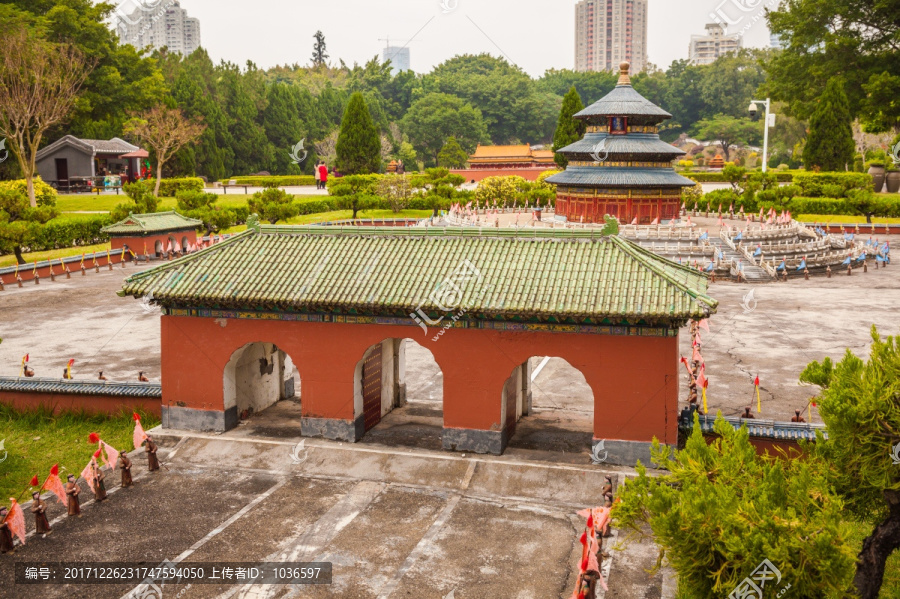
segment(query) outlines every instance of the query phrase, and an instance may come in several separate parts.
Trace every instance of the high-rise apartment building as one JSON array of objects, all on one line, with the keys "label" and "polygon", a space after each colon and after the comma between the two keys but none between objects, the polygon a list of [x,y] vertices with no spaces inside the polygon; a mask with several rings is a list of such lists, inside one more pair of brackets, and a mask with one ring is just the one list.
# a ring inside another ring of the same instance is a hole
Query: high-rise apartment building
[{"label": "high-rise apartment building", "polygon": [[409,47],[387,46],[383,51],[382,58],[383,64],[390,60],[391,62],[391,74],[395,75],[400,72],[410,70],[410,51]]},{"label": "high-rise apartment building", "polygon": [[620,64],[625,60],[631,64],[631,73],[642,72],[647,66],[648,0],[580,0],[576,6],[575,29],[575,69],[579,71],[613,71],[618,72]]},{"label": "high-rise apartment building", "polygon": [[116,30],[121,44],[130,44],[141,50],[146,47],[159,48],[166,46],[170,52],[188,55],[201,46],[199,19],[188,17],[186,10],[181,8],[179,0],[142,0],[125,0],[116,10],[114,14]]},{"label": "high-rise apartment building", "polygon": [[690,42],[689,55],[691,64],[698,65],[705,65],[713,63],[719,57],[727,53],[739,51],[743,46],[743,38],[738,34],[726,35],[724,27],[718,23],[710,23],[706,25],[707,35],[693,35]]}]

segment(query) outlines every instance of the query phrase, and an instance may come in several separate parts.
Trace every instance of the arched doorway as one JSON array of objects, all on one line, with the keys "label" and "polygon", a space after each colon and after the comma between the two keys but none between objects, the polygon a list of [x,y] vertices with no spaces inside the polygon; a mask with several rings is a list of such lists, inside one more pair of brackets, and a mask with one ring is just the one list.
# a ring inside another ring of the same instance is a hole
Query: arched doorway
[{"label": "arched doorway", "polygon": [[508,452],[520,453],[532,457],[540,457],[541,452],[554,452],[556,459],[563,454],[572,456],[572,461],[582,462],[590,456],[594,426],[594,394],[583,373],[569,364],[565,359],[554,357],[532,357],[526,362],[514,368],[501,391],[503,423],[509,437]]},{"label": "arched doorway", "polygon": [[189,243],[190,243],[187,236],[183,236],[181,242],[181,252],[183,253],[187,253],[188,251]]},{"label": "arched doorway", "polygon": [[245,345],[234,352],[224,370],[223,381],[224,406],[227,420],[229,411],[236,422],[256,418],[263,412],[282,400],[291,400],[283,406],[279,406],[278,412],[296,412],[296,425],[290,427],[291,434],[296,435],[299,429],[300,407],[300,382],[298,372],[291,358],[274,344],[263,342],[256,342]]},{"label": "arched doorway", "polygon": [[154,252],[156,257],[159,258],[161,257],[164,251],[164,248],[162,243],[161,240],[156,240],[155,244],[154,245]]},{"label": "arched doorway", "polygon": [[354,401],[356,418],[362,415],[365,433],[361,441],[388,445],[433,449],[442,449],[443,419],[443,374],[432,353],[411,339],[388,339],[368,348],[357,365],[354,377]]}]

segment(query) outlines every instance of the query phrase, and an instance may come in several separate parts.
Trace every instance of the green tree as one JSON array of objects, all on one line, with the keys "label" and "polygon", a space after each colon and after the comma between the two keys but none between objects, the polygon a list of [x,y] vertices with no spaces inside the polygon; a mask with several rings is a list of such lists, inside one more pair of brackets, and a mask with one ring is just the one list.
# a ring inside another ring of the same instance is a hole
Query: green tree
[{"label": "green tree", "polygon": [[363,96],[360,92],[356,92],[350,98],[341,123],[341,127],[336,146],[337,162],[336,167],[343,174],[366,174],[379,172],[381,167],[381,145],[380,132],[373,120]]},{"label": "green tree", "polygon": [[252,63],[248,62],[245,72],[235,65],[226,62],[218,70],[220,81],[217,86],[219,100],[229,118],[229,129],[234,157],[232,174],[250,174],[262,170],[271,163],[274,153],[274,148],[266,136],[265,128],[260,122],[260,114],[266,106],[265,89],[260,78],[261,74]]},{"label": "green tree", "polygon": [[538,88],[563,98],[573,86],[575,87],[580,98],[589,103],[596,102],[613,90],[617,83],[619,74],[605,71],[576,71],[569,69],[558,70],[550,68],[536,83]]},{"label": "green tree", "polygon": [[375,204],[378,199],[375,195],[378,184],[385,176],[374,174],[356,174],[328,180],[328,191],[335,199],[335,203],[338,208],[344,210],[352,210],[352,218],[356,219],[359,210],[363,210]]},{"label": "green tree", "polygon": [[318,30],[313,36],[315,40],[311,61],[314,69],[326,65],[326,62],[329,57],[326,51],[326,44],[325,37],[321,30]]},{"label": "green tree", "polygon": [[401,128],[408,136],[415,149],[423,156],[428,156],[433,164],[437,163],[440,151],[448,138],[454,137],[465,151],[472,153],[478,143],[489,138],[480,112],[459,98],[448,94],[432,93],[417,100],[411,107],[401,122]]},{"label": "green tree", "polygon": [[819,400],[819,412],[828,429],[828,439],[819,436],[815,445],[815,457],[828,465],[828,477],[837,494],[843,501],[845,512],[873,526],[872,532],[864,541],[857,558],[854,585],[861,599],[877,599],[883,579],[886,560],[900,545],[900,471],[891,458],[892,450],[900,441],[900,403],[898,393],[900,386],[900,337],[888,337],[882,341],[874,325],[872,331],[872,345],[868,360],[864,361],[848,350],[841,361],[834,365],[829,358],[809,364],[800,377],[801,381],[818,385],[823,388]]},{"label": "green tree", "polygon": [[283,190],[273,187],[271,187],[259,192],[254,193],[249,200],[248,204],[250,212],[258,215],[272,224],[276,224],[280,220],[286,220],[298,215],[300,208],[295,202],[293,196],[289,195]]},{"label": "green tree", "polygon": [[[296,86],[275,81],[267,89],[267,105],[262,115],[265,133],[269,142],[273,145],[275,150],[268,171],[278,175],[301,174],[302,166],[295,163],[291,153],[296,144],[308,139],[307,128],[303,118],[313,107],[312,97]],[[306,157],[302,164],[309,162],[315,163],[316,158],[308,155],[312,145],[311,140],[309,144],[304,143]],[[303,157],[302,151],[296,158]]]},{"label": "green tree", "polygon": [[889,130],[900,126],[900,103],[897,99],[900,86],[900,62],[897,58],[900,21],[897,17],[898,8],[895,2],[878,2],[871,0],[793,0],[779,4],[779,9],[769,13],[770,30],[784,41],[785,48],[773,56],[765,65],[769,78],[767,87],[773,97],[788,103],[791,114],[802,120],[810,119],[830,79],[838,77],[844,79],[851,120],[859,117],[868,130],[873,132]]},{"label": "green tree", "polygon": [[486,54],[457,56],[439,65],[429,74],[423,78],[423,88],[428,93],[441,93],[453,95],[479,110],[492,141],[498,144],[517,142],[535,143],[551,139],[554,113],[546,114],[546,104],[540,96],[536,83],[524,71],[501,58],[496,58]]},{"label": "green tree", "polygon": [[[6,186],[0,186],[0,254],[13,253],[19,265],[26,263],[23,257],[23,248],[27,247],[40,233],[41,226],[59,214],[55,204],[55,191],[51,189],[47,192],[41,189],[42,193],[36,195],[36,205],[32,206],[29,201],[25,186]],[[38,188],[50,188],[37,177],[35,183]]]},{"label": "green tree", "polygon": [[700,98],[704,105],[704,116],[723,114],[738,118],[744,117],[751,99],[756,96],[759,87],[765,83],[766,76],[762,66],[767,59],[767,51],[744,49],[738,52],[730,52],[721,56],[712,63],[703,68],[699,86]]},{"label": "green tree", "polygon": [[197,219],[202,221],[207,235],[211,235],[216,231],[233,226],[235,221],[235,216],[233,211],[217,205],[218,194],[199,191],[189,191],[185,190],[176,193],[178,211],[188,217]]},{"label": "green tree", "polygon": [[387,200],[389,203],[393,212],[398,213],[406,208],[413,195],[413,189],[411,185],[411,175],[401,175],[391,174],[383,177],[380,177],[376,185],[375,190],[378,196]]},{"label": "green tree", "polygon": [[825,171],[842,171],[847,170],[848,165],[852,165],[855,148],[851,125],[851,119],[848,102],[841,79],[835,78],[829,81],[823,94],[819,99],[809,122],[809,132],[803,154],[803,162],[807,170],[819,169]]},{"label": "green tree", "polygon": [[704,119],[694,125],[694,134],[704,140],[715,140],[720,144],[723,150],[725,161],[730,161],[730,148],[734,145],[753,143],[760,139],[761,129],[760,124],[754,123],[748,119],[738,118],[718,113],[715,117]]},{"label": "green tree", "polygon": [[8,141],[26,181],[28,199],[33,208],[37,207],[34,185],[36,170],[36,155],[49,128],[67,117],[78,99],[81,87],[93,66],[92,61],[72,45],[48,43],[26,29],[10,29],[0,27],[5,49],[0,54],[0,134]]},{"label": "green tree", "polygon": [[118,205],[111,211],[110,216],[115,223],[125,218],[130,214],[148,214],[157,212],[159,204],[159,199],[147,181],[140,180],[129,184],[127,183],[123,185],[123,190],[129,201]]},{"label": "green tree", "polygon": [[563,155],[558,153],[560,149],[578,141],[584,137],[586,126],[584,121],[576,120],[573,116],[585,108],[575,87],[572,86],[563,99],[562,107],[560,111],[556,130],[554,135],[552,148],[555,153],[554,160],[560,168],[565,169],[569,161]]},{"label": "green tree", "polygon": [[660,551],[660,562],[664,558],[678,575],[679,596],[688,599],[713,599],[728,595],[766,559],[782,572],[779,588],[790,588],[791,596],[804,598],[843,597],[853,573],[853,554],[841,523],[843,503],[830,492],[829,480],[810,460],[782,459],[758,455],[744,426],[737,430],[719,416],[714,426],[716,438],[709,444],[702,433],[696,413],[692,432],[683,450],[662,446],[654,439],[651,461],[668,472],[659,476],[649,476],[643,464],[637,467],[638,477],[625,482],[618,490],[618,499],[612,513],[615,523],[643,536],[647,524]]},{"label": "green tree", "polygon": [[398,158],[403,161],[406,170],[415,170],[418,168],[417,163],[417,154],[412,144],[405,140],[401,142],[398,154]]},{"label": "green tree", "polygon": [[468,160],[469,155],[465,152],[458,142],[455,137],[451,136],[447,140],[443,147],[438,154],[437,163],[439,167],[454,168],[464,168]]}]

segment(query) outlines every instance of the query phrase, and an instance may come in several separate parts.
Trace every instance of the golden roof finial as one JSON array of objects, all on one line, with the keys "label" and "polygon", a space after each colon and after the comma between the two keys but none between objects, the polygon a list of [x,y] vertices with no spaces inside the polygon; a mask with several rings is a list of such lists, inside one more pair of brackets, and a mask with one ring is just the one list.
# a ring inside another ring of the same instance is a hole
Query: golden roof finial
[{"label": "golden roof finial", "polygon": [[626,60],[620,64],[620,75],[617,84],[619,86],[627,85],[630,86],[631,82],[629,75],[630,64]]}]

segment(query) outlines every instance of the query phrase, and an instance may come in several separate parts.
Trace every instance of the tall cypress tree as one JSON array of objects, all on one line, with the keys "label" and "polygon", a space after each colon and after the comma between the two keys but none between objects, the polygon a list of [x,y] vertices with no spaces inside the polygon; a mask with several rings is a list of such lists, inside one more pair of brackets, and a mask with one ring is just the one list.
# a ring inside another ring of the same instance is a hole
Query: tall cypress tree
[{"label": "tall cypress tree", "polygon": [[[585,108],[579,94],[573,85],[564,97],[556,130],[554,134],[552,148],[554,152],[579,140],[584,136],[586,129],[584,122],[574,119],[573,115]],[[556,153],[554,159],[560,168],[566,168],[568,161],[563,155]]]},{"label": "tall cypress tree", "polygon": [[852,119],[847,96],[844,90],[842,81],[838,78],[831,78],[828,83],[809,121],[809,133],[803,155],[804,166],[808,171],[817,167],[823,171],[845,171],[848,165],[852,165],[855,148],[851,126]]},{"label": "tall cypress tree", "polygon": [[340,172],[347,175],[376,173],[380,171],[381,163],[381,147],[380,132],[371,115],[362,93],[356,92],[351,96],[344,113],[339,134],[336,145],[337,167]]}]

